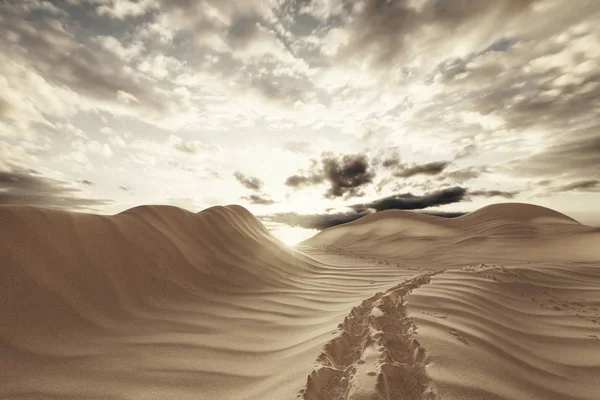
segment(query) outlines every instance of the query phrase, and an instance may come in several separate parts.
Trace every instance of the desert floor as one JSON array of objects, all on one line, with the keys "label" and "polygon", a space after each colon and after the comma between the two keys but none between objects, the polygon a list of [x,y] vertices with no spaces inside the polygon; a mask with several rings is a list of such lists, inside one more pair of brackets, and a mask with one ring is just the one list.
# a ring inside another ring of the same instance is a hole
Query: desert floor
[{"label": "desert floor", "polygon": [[575,399],[598,400],[600,391],[600,229],[588,227],[554,211],[533,205],[511,203],[489,206],[459,218],[447,219],[400,211],[384,211],[325,231],[292,249],[272,237],[251,213],[239,206],[214,207],[195,214],[174,207],[145,205],[114,216],[71,213],[27,206],[0,206],[0,399],[197,399],[281,400],[298,398],[316,400],[418,399]]}]

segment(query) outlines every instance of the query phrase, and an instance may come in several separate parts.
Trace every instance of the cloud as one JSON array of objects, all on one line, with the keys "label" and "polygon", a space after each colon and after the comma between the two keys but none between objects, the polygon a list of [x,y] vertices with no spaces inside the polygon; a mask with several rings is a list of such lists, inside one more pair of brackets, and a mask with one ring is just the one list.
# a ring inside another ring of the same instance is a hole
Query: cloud
[{"label": "cloud", "polygon": [[134,73],[124,67],[120,59],[102,48],[95,48],[78,43],[74,35],[60,19],[49,18],[24,16],[24,17],[0,18],[0,23],[7,29],[15,33],[13,42],[4,42],[5,51],[14,59],[23,61],[37,70],[47,79],[58,85],[67,87],[79,94],[98,100],[118,103],[119,93],[123,93],[156,111],[164,111],[166,103],[150,85],[144,85]]},{"label": "cloud", "polygon": [[361,187],[372,182],[375,175],[371,170],[367,156],[360,154],[345,155],[340,158],[332,156],[328,156],[322,159],[322,172],[325,179],[329,182],[330,186],[325,196],[330,198],[343,196],[347,198],[359,196]]},{"label": "cloud", "polygon": [[431,162],[423,164],[408,165],[404,164],[399,165],[400,169],[394,172],[394,176],[399,177],[405,178],[412,177],[418,175],[437,175],[443,172],[451,163],[446,161],[440,161],[436,162]]},{"label": "cloud", "polygon": [[427,176],[437,175],[443,172],[447,167],[451,165],[451,161],[438,161],[422,163],[413,163],[411,164],[403,162],[397,147],[388,147],[380,150],[379,154],[373,161],[373,165],[376,166],[381,165],[384,169],[393,170],[393,177],[407,178],[419,175],[429,175]]},{"label": "cloud", "polygon": [[370,210],[379,211],[391,209],[410,210],[422,209],[459,202],[465,200],[468,192],[467,189],[460,187],[451,187],[453,188],[444,189],[421,195],[415,195],[411,193],[404,193],[386,197],[365,203],[361,203],[349,206],[356,211]]},{"label": "cloud", "polygon": [[12,167],[4,170],[0,170],[0,204],[19,204],[40,206],[70,210],[93,210],[100,206],[105,206],[114,203],[108,200],[84,198],[79,189],[69,187],[65,182],[45,177],[31,169],[24,169],[16,167]]},{"label": "cloud", "polygon": [[598,130],[599,126],[595,126],[587,132],[580,132],[579,136],[558,139],[555,144],[542,151],[537,154],[517,161],[512,163],[514,173],[520,175],[553,176],[559,176],[565,174],[570,176],[588,178],[591,176],[600,176],[600,135]]},{"label": "cloud", "polygon": [[477,190],[473,191],[468,191],[469,196],[484,197],[488,198],[493,197],[502,197],[510,199],[514,198],[520,192],[516,191],[510,191],[490,190]]},{"label": "cloud", "polygon": [[[131,41],[128,37],[111,38],[112,44],[119,43],[120,47],[105,47],[107,35],[94,36],[93,27],[100,24],[89,23],[88,18],[95,16],[88,11],[69,6],[59,15],[41,9],[21,11],[3,3],[0,7],[0,26],[7,35],[0,35],[0,57],[7,60],[0,68],[0,75],[4,75],[8,81],[0,84],[3,99],[0,103],[6,102],[11,106],[0,113],[11,113],[13,118],[19,121],[48,118],[48,121],[86,111],[102,111],[117,115],[136,117],[152,124],[175,125],[184,123],[182,115],[190,110],[191,106],[182,93],[171,85],[157,85],[153,78],[137,68],[137,61],[149,55],[142,53],[142,47],[126,54],[118,52],[123,49],[131,50],[136,45],[128,46],[121,44]],[[83,9],[88,5],[79,4]],[[81,17],[83,22],[74,18]],[[120,30],[115,28],[115,35]]]},{"label": "cloud", "polygon": [[300,214],[293,212],[289,212],[287,213],[279,213],[258,217],[262,220],[263,219],[274,222],[282,223],[294,227],[301,227],[307,229],[314,229],[321,230],[345,223],[354,221],[370,213],[364,212],[360,213],[354,212],[323,214]]},{"label": "cloud", "polygon": [[[400,165],[401,159],[399,152],[396,148],[381,149],[379,155],[373,159],[373,165],[380,165],[384,168],[394,168]],[[369,133],[372,134],[372,131]],[[389,152],[391,149],[391,153]]]},{"label": "cloud", "polygon": [[581,180],[577,181],[558,187],[554,191],[558,192],[579,191],[600,192],[600,179],[591,179],[589,180]]},{"label": "cloud", "polygon": [[[589,1],[572,5],[566,13],[558,1],[499,0],[495,2],[455,0],[289,0],[267,2],[259,0],[76,0],[62,1],[25,0],[0,3],[0,59],[0,134],[1,159],[34,167],[51,165],[78,170],[79,175],[99,183],[106,174],[122,177],[121,182],[133,182],[140,170],[155,170],[139,188],[140,197],[149,187],[162,187],[164,181],[179,186],[224,160],[213,159],[203,165],[200,156],[221,148],[203,140],[238,146],[230,138],[249,133],[258,143],[273,135],[283,159],[268,157],[275,168],[262,178],[279,179],[289,188],[317,190],[333,202],[365,195],[385,196],[397,193],[400,206],[423,199],[414,193],[426,193],[476,180],[478,187],[505,187],[495,184],[515,177],[552,180],[547,190],[595,191],[593,184],[575,184],[600,179],[599,125],[596,117],[600,95],[600,31],[593,21],[600,4]],[[262,192],[262,180],[243,175],[246,202],[273,201]],[[348,155],[321,155],[301,169],[278,175],[303,154],[332,149]],[[498,197],[511,198],[512,191],[467,191],[464,201]],[[228,171],[243,170],[243,159],[225,157]],[[194,185],[186,183],[179,196],[193,196]],[[68,124],[77,125],[84,138],[64,129]],[[105,136],[96,136],[100,125],[113,127]],[[70,182],[84,191],[84,182]],[[489,168],[476,165],[483,157]],[[94,190],[110,190],[99,184]]]},{"label": "cloud", "polygon": [[252,195],[242,197],[242,199],[247,201],[251,204],[258,205],[270,205],[275,204],[275,201],[271,199],[255,194],[250,194]]},{"label": "cloud", "polygon": [[291,152],[298,153],[306,153],[310,150],[311,146],[310,142],[304,141],[292,140],[294,141],[288,141],[284,143],[283,148]]},{"label": "cloud", "polygon": [[241,184],[248,189],[255,191],[260,191],[263,186],[263,181],[256,177],[249,177],[237,170],[234,174],[235,179]]},{"label": "cloud", "polygon": [[211,152],[220,151],[220,146],[213,144],[206,144],[196,140],[189,141],[185,141],[181,138],[174,135],[169,135],[169,143],[177,150],[184,153],[191,154],[196,154],[202,151],[207,151]]},{"label": "cloud", "polygon": [[99,142],[94,140],[90,140],[86,138],[85,140],[80,139],[72,142],[71,147],[78,152],[82,154],[88,153],[103,157],[108,159],[114,156],[114,153],[110,145],[105,143],[103,144]]},{"label": "cloud", "polygon": [[456,154],[455,159],[456,160],[470,157],[470,156],[474,155],[478,152],[478,148],[477,145],[471,143],[465,146]]},{"label": "cloud", "polygon": [[389,157],[391,158],[387,158],[382,161],[381,165],[386,168],[394,167],[400,164],[400,160],[399,158],[395,158]]},{"label": "cloud", "polygon": [[290,187],[299,188],[306,186],[319,184],[323,182],[324,178],[319,175],[311,175],[307,176],[301,175],[293,175],[287,178],[286,177],[285,185]]},{"label": "cloud", "polygon": [[[398,63],[405,64],[418,46],[424,47],[428,44],[431,52],[431,41],[441,42],[439,46],[443,48],[443,43],[478,29],[479,33],[478,38],[470,38],[475,45],[491,39],[501,26],[510,26],[520,18],[528,15],[535,0],[507,0],[499,2],[466,2],[462,0],[423,1],[419,2],[404,0],[388,1],[366,0],[362,2],[333,1],[341,5],[337,9],[337,19],[342,21],[337,28],[342,31],[344,40],[336,47],[335,56],[340,61],[365,63],[377,68],[388,67]],[[494,15],[494,22],[482,17],[487,14]]]},{"label": "cloud", "polygon": [[358,197],[362,195],[361,189],[372,182],[375,176],[375,172],[371,168],[368,157],[363,154],[357,154],[335,155],[331,153],[323,153],[321,161],[311,160],[311,166],[309,175],[294,175],[286,178],[285,185],[296,188],[311,185],[316,185],[324,182],[330,185],[324,195],[328,198],[344,197],[345,198]]},{"label": "cloud", "polygon": [[441,181],[445,180],[454,183],[461,184],[467,181],[480,177],[483,173],[488,172],[488,168],[483,166],[479,167],[469,167],[447,172],[437,177],[437,180]]},{"label": "cloud", "polygon": [[111,0],[102,2],[97,6],[96,11],[99,15],[107,15],[116,19],[124,19],[130,17],[137,17],[143,15],[157,7],[157,0]]}]

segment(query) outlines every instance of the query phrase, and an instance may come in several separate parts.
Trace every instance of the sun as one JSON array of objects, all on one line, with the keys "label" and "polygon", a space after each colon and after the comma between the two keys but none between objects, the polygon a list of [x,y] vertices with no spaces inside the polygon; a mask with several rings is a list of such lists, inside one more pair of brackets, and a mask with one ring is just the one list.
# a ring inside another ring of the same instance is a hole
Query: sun
[{"label": "sun", "polygon": [[289,246],[293,246],[304,240],[308,239],[318,233],[318,230],[314,229],[308,229],[297,227],[282,226],[277,228],[272,231],[273,236],[280,240]]}]

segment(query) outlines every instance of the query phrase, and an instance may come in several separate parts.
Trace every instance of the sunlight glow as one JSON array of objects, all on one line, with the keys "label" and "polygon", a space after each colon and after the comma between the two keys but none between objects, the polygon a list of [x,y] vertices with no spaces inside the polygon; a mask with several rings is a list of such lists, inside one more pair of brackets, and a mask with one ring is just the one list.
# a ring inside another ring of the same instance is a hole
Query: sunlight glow
[{"label": "sunlight glow", "polygon": [[273,236],[274,236],[286,244],[292,246],[315,235],[319,231],[314,229],[308,229],[297,227],[293,227],[283,226],[278,228],[277,228],[272,231]]}]

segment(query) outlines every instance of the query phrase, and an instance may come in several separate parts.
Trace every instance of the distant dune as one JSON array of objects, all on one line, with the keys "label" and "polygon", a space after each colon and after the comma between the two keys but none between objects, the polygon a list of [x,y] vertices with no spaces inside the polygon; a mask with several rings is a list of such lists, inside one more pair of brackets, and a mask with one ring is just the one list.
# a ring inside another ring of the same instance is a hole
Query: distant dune
[{"label": "distant dune", "polygon": [[516,203],[488,206],[462,217],[448,219],[402,211],[385,211],[323,231],[294,249],[275,239],[250,212],[239,206],[213,207],[196,214],[169,206],[141,206],[113,216],[72,213],[28,206],[0,206],[0,399],[224,399],[275,400],[301,398],[313,400],[408,399],[598,399],[600,383],[600,231],[547,208]]},{"label": "distant dune", "polygon": [[504,203],[484,207],[474,212],[455,218],[444,218],[406,211],[392,210],[375,213],[352,222],[324,230],[301,244],[311,246],[332,246],[340,249],[349,248],[358,253],[363,252],[402,258],[417,258],[437,252],[442,257],[441,261],[448,265],[460,265],[467,261],[473,263],[487,261],[531,258],[537,260],[600,260],[600,251],[592,244],[600,241],[600,229],[586,226],[565,215],[544,207],[521,203]]}]

